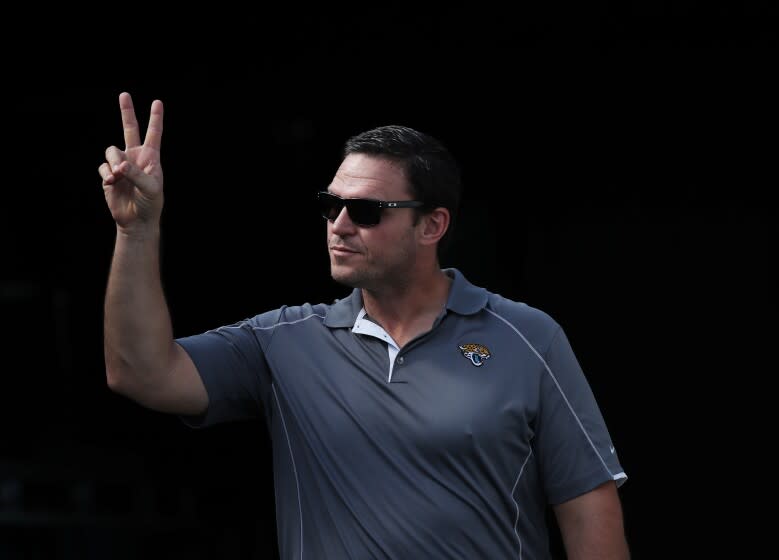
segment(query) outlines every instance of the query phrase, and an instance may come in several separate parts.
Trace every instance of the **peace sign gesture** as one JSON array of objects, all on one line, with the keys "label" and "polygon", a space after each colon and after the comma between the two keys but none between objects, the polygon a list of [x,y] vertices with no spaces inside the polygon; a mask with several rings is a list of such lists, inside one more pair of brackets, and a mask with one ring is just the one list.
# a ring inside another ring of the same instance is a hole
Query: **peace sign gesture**
[{"label": "peace sign gesture", "polygon": [[140,228],[157,226],[163,206],[163,174],[160,159],[160,151],[163,123],[163,104],[159,99],[152,102],[149,122],[143,145],[140,139],[140,131],[130,93],[122,92],[119,97],[125,143],[125,149],[121,150],[114,145],[107,148],[105,154],[106,162],[100,165],[98,170],[103,180],[102,184],[108,207],[118,227],[122,230],[128,231]]}]

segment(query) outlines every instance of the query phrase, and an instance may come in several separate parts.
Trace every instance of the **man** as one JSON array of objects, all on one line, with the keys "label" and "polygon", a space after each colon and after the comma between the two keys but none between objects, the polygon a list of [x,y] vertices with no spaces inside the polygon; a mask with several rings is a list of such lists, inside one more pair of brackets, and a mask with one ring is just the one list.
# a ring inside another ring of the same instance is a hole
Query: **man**
[{"label": "man", "polygon": [[150,408],[180,415],[191,425],[199,426],[265,414],[272,440],[279,546],[283,558],[341,559],[346,558],[548,558],[550,553],[545,513],[552,504],[569,559],[626,559],[628,554],[617,487],[626,479],[594,398],[562,329],[547,314],[470,284],[458,270],[439,268],[439,248],[450,232],[460,196],[460,175],[450,154],[437,140],[406,127],[391,126],[370,130],[347,141],[345,155],[326,192],[317,194],[326,223],[332,278],[354,288],[349,296],[332,304],[287,306],[198,335],[174,339],[160,279],[159,254],[160,219],[163,203],[163,175],[160,163],[163,105],[154,100],[143,144],[130,95],[123,92],[119,97],[126,148],[109,147],[99,173],[118,232],[105,302],[105,355],[108,386]]}]

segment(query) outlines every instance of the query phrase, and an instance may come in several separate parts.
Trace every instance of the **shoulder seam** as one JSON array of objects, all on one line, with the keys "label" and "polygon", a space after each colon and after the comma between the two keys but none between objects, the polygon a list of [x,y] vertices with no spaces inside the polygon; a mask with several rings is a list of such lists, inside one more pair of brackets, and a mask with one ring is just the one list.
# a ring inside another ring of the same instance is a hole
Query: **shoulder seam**
[{"label": "shoulder seam", "polygon": [[[316,313],[311,313],[311,314],[299,319],[292,321],[279,321],[268,327],[259,327],[251,326],[252,330],[266,331],[271,329],[271,335],[265,350],[267,354],[270,350],[273,340],[275,339],[276,327],[281,326],[291,325],[305,321],[313,317],[318,317],[323,321],[325,317],[324,315],[320,315]],[[282,310],[280,317],[285,313]]]}]

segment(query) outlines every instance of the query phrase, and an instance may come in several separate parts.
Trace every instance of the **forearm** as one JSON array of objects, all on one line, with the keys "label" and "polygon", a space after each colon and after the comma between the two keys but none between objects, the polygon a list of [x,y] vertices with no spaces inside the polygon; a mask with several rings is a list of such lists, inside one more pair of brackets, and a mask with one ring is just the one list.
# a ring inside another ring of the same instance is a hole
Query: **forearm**
[{"label": "forearm", "polygon": [[589,492],[555,507],[555,512],[568,560],[630,560],[628,544],[625,537],[622,510],[616,487],[613,482],[608,482]]},{"label": "forearm", "polygon": [[173,342],[171,320],[161,284],[159,258],[159,227],[142,234],[129,235],[118,228],[115,248],[106,293],[104,315],[104,345],[107,380],[111,388],[132,397],[142,394],[144,389],[153,385],[164,372],[170,359]]},{"label": "forearm", "polygon": [[566,551],[566,559],[571,560],[630,560],[629,549],[622,530],[612,527],[593,526],[582,530],[581,534],[572,538],[572,534],[563,538]]}]

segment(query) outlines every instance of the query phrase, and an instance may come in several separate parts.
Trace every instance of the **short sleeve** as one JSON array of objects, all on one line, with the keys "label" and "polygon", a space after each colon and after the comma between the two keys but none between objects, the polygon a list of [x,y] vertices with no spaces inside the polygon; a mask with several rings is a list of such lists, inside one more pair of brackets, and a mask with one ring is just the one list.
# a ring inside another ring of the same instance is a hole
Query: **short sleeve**
[{"label": "short sleeve", "polygon": [[536,447],[545,488],[550,503],[558,504],[582,494],[609,480],[614,480],[619,486],[627,478],[620,465],[606,425],[594,395],[563,330],[559,328],[544,356],[544,370],[540,386],[540,404],[536,438]]},{"label": "short sleeve", "polygon": [[264,323],[272,323],[278,313],[269,312],[249,320],[211,330],[201,334],[179,338],[175,340],[189,355],[197,368],[208,394],[209,404],[205,413],[197,416],[179,416],[188,426],[203,427],[224,422],[250,419],[260,416],[268,400],[271,375],[264,354],[263,341],[256,328]]}]

